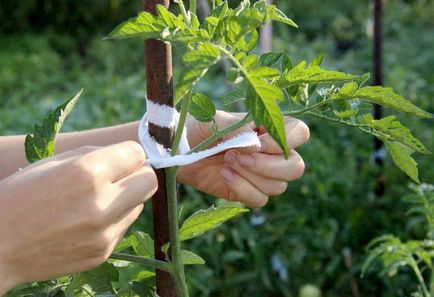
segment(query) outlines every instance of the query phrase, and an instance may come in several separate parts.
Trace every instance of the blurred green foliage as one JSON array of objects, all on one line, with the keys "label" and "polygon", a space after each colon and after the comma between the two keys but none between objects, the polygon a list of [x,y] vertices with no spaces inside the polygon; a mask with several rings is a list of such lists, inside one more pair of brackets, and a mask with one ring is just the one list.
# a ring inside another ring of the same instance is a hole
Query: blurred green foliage
[{"label": "blurred green foliage", "polygon": [[[400,274],[391,278],[377,278],[380,268],[373,267],[361,279],[360,270],[366,255],[365,246],[375,237],[384,234],[394,234],[403,240],[424,238],[426,231],[417,224],[417,216],[405,217],[408,206],[399,199],[408,193],[406,176],[393,166],[388,156],[385,165],[386,194],[376,198],[374,191],[378,171],[373,161],[373,144],[369,137],[348,129],[306,118],[312,132],[311,142],[299,150],[308,165],[303,179],[290,185],[285,194],[272,200],[265,208],[243,216],[200,238],[187,243],[187,247],[206,259],[207,266],[189,268],[191,296],[295,296],[308,283],[321,289],[323,296],[352,296],[351,282],[356,282],[361,296],[408,296],[417,286],[412,274]],[[66,130],[91,128],[137,120],[142,114],[145,94],[142,41],[132,40],[116,43],[101,40],[115,25],[140,9],[141,1],[109,0],[94,1],[48,0],[27,0],[16,2],[3,0],[0,4],[0,134],[28,133],[35,122],[40,122],[45,114],[81,88],[85,89],[80,102],[65,124]],[[274,2],[301,27],[298,31],[275,25],[274,51],[287,50],[295,63],[303,59],[311,60],[320,53],[325,53],[324,67],[354,73],[370,72],[371,67],[371,7],[369,1],[345,1],[325,0],[281,1]],[[385,84],[426,110],[433,112],[434,70],[434,0],[388,0],[385,5],[385,45],[384,60]],[[212,98],[221,100],[225,86],[221,66],[215,66],[198,89]],[[431,151],[434,147],[433,123],[403,116],[402,120]],[[183,212],[186,216],[201,207],[206,208],[216,200],[184,186],[183,191]],[[434,183],[433,156],[417,156],[422,182]],[[150,232],[149,212],[132,229]],[[185,49],[175,48],[178,54]]]}]

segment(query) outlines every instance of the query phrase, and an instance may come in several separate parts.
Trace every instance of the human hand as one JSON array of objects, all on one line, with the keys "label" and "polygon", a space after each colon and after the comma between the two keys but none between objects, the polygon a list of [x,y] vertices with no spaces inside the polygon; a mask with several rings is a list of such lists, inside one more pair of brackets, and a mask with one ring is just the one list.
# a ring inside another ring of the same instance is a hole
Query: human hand
[{"label": "human hand", "polygon": [[[281,149],[263,127],[259,128],[261,147],[258,152],[253,149],[230,150],[224,153],[213,156],[188,166],[180,167],[178,178],[180,182],[190,185],[206,193],[232,201],[239,201],[251,207],[262,207],[267,203],[268,197],[281,194],[286,190],[288,182],[300,178],[304,171],[304,163],[301,156],[293,149],[309,141],[309,130],[305,122],[289,117],[285,117],[285,126],[287,143],[290,150],[288,159],[286,160]],[[193,147],[212,135],[212,123],[201,123],[190,117],[186,124],[188,133],[189,143]],[[246,114],[238,113],[227,113],[223,111],[218,111],[215,118],[219,130],[239,120]],[[241,129],[243,131],[256,129],[254,122]],[[241,131],[237,130],[234,134]]]},{"label": "human hand", "polygon": [[43,280],[87,270],[96,267],[107,259],[130,225],[137,219],[143,208],[143,203],[153,195],[157,188],[157,181],[154,171],[148,166],[144,166],[145,156],[142,147],[135,142],[129,141],[102,148],[92,147],[84,147],[34,163],[6,179],[0,182],[0,296],[18,284]]}]

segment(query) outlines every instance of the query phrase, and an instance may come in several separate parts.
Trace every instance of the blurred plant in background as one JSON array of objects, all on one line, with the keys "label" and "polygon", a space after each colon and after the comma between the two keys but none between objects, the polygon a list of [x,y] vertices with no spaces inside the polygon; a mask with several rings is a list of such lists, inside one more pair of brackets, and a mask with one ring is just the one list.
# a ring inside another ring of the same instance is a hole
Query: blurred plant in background
[{"label": "blurred plant in background", "polygon": [[427,232],[425,238],[421,240],[409,240],[404,242],[399,238],[393,235],[383,235],[374,239],[368,246],[369,254],[362,268],[363,273],[372,265],[374,261],[381,262],[382,268],[379,275],[391,277],[395,276],[400,268],[409,268],[416,278],[419,284],[417,291],[412,294],[412,296],[418,296],[429,297],[434,294],[434,274],[433,270],[434,250],[434,242],[433,238],[434,226],[434,186],[430,184],[413,185],[413,183],[410,187],[414,194],[403,197],[404,202],[412,204],[407,214],[417,215],[420,220],[418,225],[422,225]]},{"label": "blurred plant in background", "polygon": [[[323,296],[361,296],[406,296],[417,290],[417,280],[412,273],[398,273],[394,278],[376,276],[384,268],[375,264],[366,271],[364,278],[359,278],[366,255],[365,246],[375,237],[385,234],[393,234],[405,244],[410,240],[425,240],[426,232],[420,226],[420,216],[405,217],[408,205],[399,198],[408,195],[407,178],[395,168],[389,158],[386,163],[386,191],[383,197],[375,197],[373,192],[377,168],[373,165],[372,144],[361,134],[343,127],[338,128],[312,119],[305,119],[311,128],[312,136],[310,143],[300,150],[307,164],[305,176],[301,181],[291,184],[285,194],[272,200],[262,212],[263,224],[252,224],[250,216],[244,216],[189,244],[187,248],[199,252],[209,267],[189,268],[191,296],[296,296],[304,285],[311,284],[320,289]],[[24,0],[19,2],[5,1],[0,2],[0,134],[27,133],[32,124],[41,120],[44,115],[81,87],[85,89],[80,103],[65,125],[66,130],[91,128],[140,119],[143,110],[142,101],[145,94],[142,42],[136,39],[115,44],[101,40],[116,24],[137,12],[141,7],[140,1],[112,0],[91,1],[53,0]],[[316,0],[294,1],[274,0],[276,4],[300,26],[301,30],[288,30],[283,26],[275,25],[273,45],[274,51],[287,50],[291,57],[312,60],[320,53],[325,53],[324,67],[352,73],[369,72],[371,67],[370,12],[369,0],[349,1]],[[434,0],[388,0],[385,5],[385,84],[426,110],[433,112],[434,70]],[[432,128],[434,122],[407,118],[403,115],[402,120],[430,150],[434,147]],[[184,213],[212,204],[215,199],[183,186]],[[215,89],[216,82],[223,80],[222,70],[214,68],[198,89],[214,98],[221,98],[225,90]],[[433,156],[416,156],[422,182],[434,183]],[[131,231],[150,231],[144,219],[138,221]],[[428,281],[428,270],[421,270],[422,276]],[[357,290],[351,288],[355,281]]]}]

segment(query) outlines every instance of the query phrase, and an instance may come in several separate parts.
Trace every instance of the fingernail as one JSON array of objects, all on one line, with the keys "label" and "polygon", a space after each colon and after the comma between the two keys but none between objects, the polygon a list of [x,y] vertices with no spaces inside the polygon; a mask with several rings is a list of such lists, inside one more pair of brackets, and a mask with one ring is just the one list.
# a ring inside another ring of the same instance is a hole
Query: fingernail
[{"label": "fingernail", "polygon": [[231,169],[227,168],[223,168],[221,171],[221,174],[223,177],[227,182],[231,182],[234,178],[235,177],[234,174]]},{"label": "fingernail", "polygon": [[254,163],[254,159],[251,155],[247,155],[247,154],[245,155],[240,155],[238,158],[238,163],[243,166],[246,167],[252,167]]},{"label": "fingernail", "polygon": [[236,163],[239,152],[235,150],[231,150],[226,153],[224,158],[226,163],[230,165],[232,165]]}]

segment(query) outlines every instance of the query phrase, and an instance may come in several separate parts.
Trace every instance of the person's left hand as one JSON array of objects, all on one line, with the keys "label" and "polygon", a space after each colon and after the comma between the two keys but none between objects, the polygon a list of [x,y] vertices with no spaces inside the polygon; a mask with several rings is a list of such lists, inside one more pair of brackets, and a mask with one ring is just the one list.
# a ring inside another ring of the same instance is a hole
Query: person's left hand
[{"label": "person's left hand", "polygon": [[[253,148],[230,150],[220,154],[212,156],[196,163],[180,168],[178,178],[180,182],[190,185],[206,193],[232,201],[238,201],[250,207],[262,207],[267,203],[268,197],[281,194],[286,190],[288,182],[300,178],[304,172],[304,163],[301,156],[293,149],[309,141],[309,129],[304,122],[290,117],[285,117],[285,126],[287,143],[289,148],[289,158],[286,160],[281,149],[268,133],[261,127],[259,131],[261,143],[261,147],[258,152]],[[201,123],[190,117],[186,124],[189,142],[192,148],[212,135],[212,123]],[[215,118],[219,130],[239,120],[246,114],[238,113],[227,113],[223,111],[218,111]],[[257,130],[254,123],[250,123],[240,130]],[[241,131],[238,130],[229,137]]]}]

